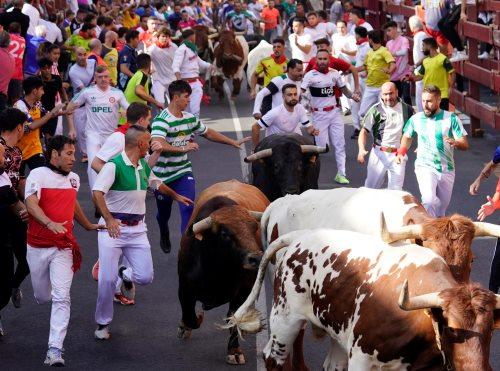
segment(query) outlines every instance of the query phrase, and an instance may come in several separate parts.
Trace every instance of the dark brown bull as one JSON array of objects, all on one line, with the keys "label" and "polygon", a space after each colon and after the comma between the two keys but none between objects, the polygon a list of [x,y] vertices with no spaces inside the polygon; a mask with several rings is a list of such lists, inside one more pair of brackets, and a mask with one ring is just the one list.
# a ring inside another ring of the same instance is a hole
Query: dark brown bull
[{"label": "dark brown bull", "polygon": [[[205,311],[229,303],[228,313],[232,314],[241,304],[249,294],[256,277],[256,273],[262,254],[259,225],[257,221],[269,202],[263,193],[253,186],[232,180],[213,185],[202,192],[197,200],[188,228],[182,237],[178,261],[179,289],[178,293],[182,311],[182,317],[178,333],[179,337],[188,338],[192,329],[198,329],[202,322],[204,316],[195,312],[196,301],[200,301]],[[244,354],[239,346],[237,330],[231,329],[226,362],[233,364],[245,364]]]},{"label": "dark brown bull", "polygon": [[243,46],[237,41],[235,33],[230,30],[220,31],[218,44],[214,50],[214,56],[217,68],[221,70],[223,75],[212,76],[211,82],[214,89],[218,94],[221,99],[224,95],[223,88],[224,78],[233,80],[233,84],[232,97],[236,97],[240,91],[243,73],[242,73],[246,58]]}]

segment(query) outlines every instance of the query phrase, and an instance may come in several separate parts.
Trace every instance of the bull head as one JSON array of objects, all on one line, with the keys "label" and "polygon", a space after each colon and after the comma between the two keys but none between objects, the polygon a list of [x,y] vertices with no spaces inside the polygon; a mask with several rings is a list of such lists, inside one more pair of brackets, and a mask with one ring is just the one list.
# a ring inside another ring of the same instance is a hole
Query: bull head
[{"label": "bull head", "polygon": [[[245,157],[244,161],[248,163],[254,161],[272,156],[272,149],[264,149],[255,153]],[[328,146],[324,147],[322,147],[314,145],[301,145],[301,149],[302,153],[313,153],[318,154],[323,153],[327,153],[329,150]]]},{"label": "bull head", "polygon": [[[211,228],[213,224],[213,220],[210,216],[201,220],[194,224],[192,228],[195,235],[200,233]],[[263,214],[262,212],[253,211],[249,211],[250,215],[256,219],[259,222]]]}]

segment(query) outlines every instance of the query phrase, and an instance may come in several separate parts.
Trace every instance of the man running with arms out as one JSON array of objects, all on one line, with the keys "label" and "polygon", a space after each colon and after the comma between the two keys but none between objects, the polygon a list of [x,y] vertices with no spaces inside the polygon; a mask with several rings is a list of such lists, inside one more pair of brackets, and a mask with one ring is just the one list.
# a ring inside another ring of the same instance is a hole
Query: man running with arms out
[{"label": "man running with arms out", "polygon": [[372,150],[370,152],[367,168],[367,177],[364,186],[370,188],[381,188],[387,172],[388,178],[388,189],[401,190],[404,182],[406,159],[400,163],[395,163],[396,153],[400,144],[404,125],[407,121],[414,113],[412,106],[408,105],[400,99],[398,99],[398,92],[396,86],[393,82],[387,82],[382,85],[381,90],[381,100],[369,109],[364,118],[363,125],[358,138],[358,161],[361,165],[365,163],[365,156],[369,153],[365,148],[368,133],[372,133],[374,142]]},{"label": "man running with arms out", "polygon": [[[178,80],[171,83],[169,87],[170,104],[152,122],[152,137],[153,143],[158,142],[162,145],[163,151],[153,171],[162,181],[176,192],[192,200],[195,200],[195,182],[191,165],[186,153],[198,150],[199,146],[194,141],[195,135],[201,135],[211,141],[229,145],[241,150],[241,145],[251,139],[250,137],[237,141],[207,127],[196,117],[192,114],[184,111],[189,104],[191,88],[187,81]],[[156,198],[158,211],[157,218],[161,232],[160,246],[165,253],[169,253],[171,246],[169,238],[168,222],[171,215],[172,199],[156,192]],[[181,233],[183,233],[191,216],[193,209],[193,205],[185,206],[180,203],[181,223]]]},{"label": "man running with arms out", "polygon": [[73,218],[87,230],[97,230],[103,226],[90,223],[84,214],[77,200],[77,193],[80,185],[79,176],[71,171],[75,160],[75,149],[74,140],[63,136],[55,136],[48,142],[46,154],[47,158],[47,166],[37,168],[31,171],[26,181],[26,189],[25,193],[27,209],[30,215],[27,236],[27,259],[30,269],[34,295],[37,303],[42,304],[52,300],[52,307],[50,321],[50,330],[47,355],[44,363],[53,366],[64,366],[65,362],[62,357],[63,345],[70,317],[70,290],[74,272],[79,269],[81,262],[81,256],[80,249],[73,234]]},{"label": "man running with arms out", "polygon": [[453,156],[454,149],[467,150],[469,146],[466,132],[460,120],[456,114],[440,109],[441,92],[439,88],[432,85],[424,86],[422,97],[423,112],[419,112],[412,116],[405,125],[400,147],[397,153],[397,164],[402,162],[412,142],[412,138],[418,135],[418,149],[415,164],[415,172],[421,195],[422,204],[430,215],[434,217],[443,217],[451,199],[455,176],[455,166]]},{"label": "man running with arms out", "polygon": [[68,106],[67,110],[71,112],[72,110],[85,104],[87,122],[85,126],[88,162],[88,170],[89,184],[92,189],[96,176],[95,171],[91,168],[91,164],[96,154],[100,149],[105,140],[116,130],[120,116],[119,109],[127,109],[129,105],[122,91],[116,88],[111,87],[109,70],[104,66],[98,66],[96,69],[95,78],[96,84],[85,89],[75,96]]},{"label": "man running with arms out", "polygon": [[[146,285],[151,283],[153,279],[153,265],[150,246],[147,236],[147,229],[144,219],[146,208],[145,200],[148,187],[152,187],[162,194],[171,197],[185,206],[192,205],[192,201],[185,197],[180,196],[164,184],[154,174],[144,158],[148,151],[151,136],[145,127],[134,125],[129,128],[125,135],[125,148],[123,152],[106,163],[98,174],[93,190],[93,198],[106,224],[107,230],[98,234],[99,258],[98,297],[96,307],[95,319],[98,326],[95,332],[95,339],[106,340],[110,338],[109,325],[113,318],[113,299],[115,292],[115,286],[118,276],[122,279],[122,294],[127,297],[133,297],[135,288],[133,284]],[[118,262],[123,253],[131,267],[118,267]]]},{"label": "man running with arms out", "polygon": [[311,135],[318,135],[319,131],[309,122],[305,108],[299,102],[298,87],[294,84],[285,84],[282,88],[283,103],[269,111],[252,126],[252,142],[254,149],[260,141],[260,130],[265,128],[266,132],[265,137],[274,134],[284,134],[293,133],[302,134],[300,126],[304,127],[307,132]]},{"label": "man running with arms out", "polygon": [[325,49],[321,49],[316,54],[317,67],[305,74],[301,87],[303,95],[309,89],[311,97],[311,106],[313,121],[319,131],[319,135],[316,139],[316,144],[320,146],[326,146],[329,142],[333,144],[335,151],[335,155],[337,166],[337,173],[334,180],[340,184],[350,184],[346,176],[345,162],[346,158],[344,132],[344,123],[340,114],[341,109],[335,96],[335,89],[337,86],[346,97],[359,101],[359,96],[348,89],[337,70],[329,70],[329,59],[330,55],[329,51]]}]

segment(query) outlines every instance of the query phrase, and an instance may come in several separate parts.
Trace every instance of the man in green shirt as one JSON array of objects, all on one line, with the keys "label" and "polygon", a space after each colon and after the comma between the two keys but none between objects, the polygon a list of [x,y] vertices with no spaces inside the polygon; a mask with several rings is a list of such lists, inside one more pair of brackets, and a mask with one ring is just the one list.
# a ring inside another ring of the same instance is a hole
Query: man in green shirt
[{"label": "man in green shirt", "polygon": [[136,61],[138,69],[137,71],[128,82],[124,94],[128,103],[138,102],[145,104],[149,103],[163,110],[163,104],[159,102],[150,94],[151,80],[150,76],[151,72],[151,57],[147,54],[139,54]]},{"label": "man in green shirt", "polygon": [[80,31],[76,34],[71,35],[71,37],[67,40],[65,44],[65,48],[70,50],[71,54],[71,61],[74,62],[76,61],[76,52],[77,48],[82,47],[86,50],[87,54],[90,50],[89,43],[95,36],[95,32],[94,28],[95,26],[89,23],[84,23]]}]

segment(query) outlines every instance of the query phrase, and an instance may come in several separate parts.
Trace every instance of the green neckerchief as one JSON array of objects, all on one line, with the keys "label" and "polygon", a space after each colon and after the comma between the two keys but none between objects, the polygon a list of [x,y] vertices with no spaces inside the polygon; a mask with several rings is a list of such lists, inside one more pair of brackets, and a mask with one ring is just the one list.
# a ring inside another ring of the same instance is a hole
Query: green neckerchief
[{"label": "green neckerchief", "polygon": [[196,54],[198,54],[197,50],[197,46],[195,44],[188,40],[184,40],[183,43],[184,44]]}]

